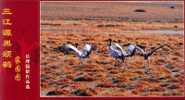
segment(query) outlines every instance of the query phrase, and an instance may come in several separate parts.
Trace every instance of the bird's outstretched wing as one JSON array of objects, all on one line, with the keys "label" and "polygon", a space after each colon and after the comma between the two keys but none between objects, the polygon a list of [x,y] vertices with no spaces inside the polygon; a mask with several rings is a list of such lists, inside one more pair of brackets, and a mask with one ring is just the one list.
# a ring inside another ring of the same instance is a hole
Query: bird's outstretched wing
[{"label": "bird's outstretched wing", "polygon": [[66,44],[66,48],[70,49],[74,51],[78,54],[82,53],[74,46],[70,44]]},{"label": "bird's outstretched wing", "polygon": [[114,57],[119,57],[123,56],[122,52],[123,51],[119,50],[113,46],[110,46],[109,49],[109,53]]},{"label": "bird's outstretched wing", "polygon": [[133,56],[135,53],[136,49],[136,45],[132,44],[128,45],[127,53],[128,55],[126,56]]},{"label": "bird's outstretched wing", "polygon": [[136,46],[136,50],[140,51],[143,55],[146,53],[140,46],[136,45],[135,48]]},{"label": "bird's outstretched wing", "polygon": [[55,51],[60,52],[64,52],[65,46],[65,44],[63,44],[63,45],[52,49]]},{"label": "bird's outstretched wing", "polygon": [[88,52],[90,52],[92,49],[92,45],[88,44],[85,44],[84,48],[82,49]]},{"label": "bird's outstretched wing", "polygon": [[150,50],[145,54],[149,56],[150,56],[156,51],[161,48],[165,46],[165,43],[164,45],[160,45],[160,46]]},{"label": "bird's outstretched wing", "polygon": [[115,45],[113,46],[117,48],[114,48],[121,51],[123,55],[127,56],[126,50],[125,52],[122,47],[120,47],[122,46],[117,43],[112,44]]}]

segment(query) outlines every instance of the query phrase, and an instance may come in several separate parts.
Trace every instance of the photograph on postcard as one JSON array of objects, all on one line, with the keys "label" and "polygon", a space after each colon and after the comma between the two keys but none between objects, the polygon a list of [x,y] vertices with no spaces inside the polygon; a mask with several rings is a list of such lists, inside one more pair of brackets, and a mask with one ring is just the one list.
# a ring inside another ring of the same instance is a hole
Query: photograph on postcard
[{"label": "photograph on postcard", "polygon": [[113,1],[106,2],[90,1],[76,2],[78,1],[41,1],[40,6],[41,13],[40,18],[40,54],[40,96],[53,97],[91,96],[96,97],[115,97],[152,96],[184,96],[184,50],[183,46],[184,42],[184,34],[183,1],[121,1],[117,2]]}]

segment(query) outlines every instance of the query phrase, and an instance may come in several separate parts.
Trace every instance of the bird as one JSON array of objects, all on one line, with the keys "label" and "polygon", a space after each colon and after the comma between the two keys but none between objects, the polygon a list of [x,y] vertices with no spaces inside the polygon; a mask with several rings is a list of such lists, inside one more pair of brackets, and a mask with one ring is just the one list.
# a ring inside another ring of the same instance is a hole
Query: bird
[{"label": "bird", "polygon": [[123,49],[118,43],[112,42],[112,39],[108,39],[107,41],[109,41],[107,43],[108,47],[108,51],[111,56],[116,60],[115,66],[117,66],[117,61],[119,66],[120,64],[120,60],[122,64],[123,62],[124,64],[125,57],[129,56],[128,55],[127,52],[123,50]]},{"label": "bird", "polygon": [[157,47],[151,48],[147,51],[141,47],[144,47],[140,45],[131,45],[134,47],[131,49],[131,53],[133,53],[130,55],[134,55],[137,50],[141,52],[143,57],[144,57],[144,61],[145,73],[150,73],[149,70],[150,72],[149,66],[150,62],[149,64],[149,59],[154,53],[155,52],[161,48],[165,47],[163,46],[169,46],[166,44],[161,44],[161,45]]},{"label": "bird", "polygon": [[95,46],[91,45],[93,44],[86,43],[88,44],[85,44],[83,48],[80,50],[76,47],[71,44],[69,44],[65,45],[65,50],[70,50],[75,52],[77,56],[80,60],[81,65],[83,61],[85,58],[88,58],[92,51],[93,50],[95,50]]},{"label": "bird", "polygon": [[[53,49],[54,51],[59,52],[63,52],[64,56],[64,60],[68,59],[67,58],[67,55],[75,53],[74,52],[71,48],[70,49],[68,45],[72,45],[72,43],[71,42],[67,42],[65,43],[64,43],[60,46]],[[77,43],[74,44],[76,48],[77,48],[79,44]]]}]

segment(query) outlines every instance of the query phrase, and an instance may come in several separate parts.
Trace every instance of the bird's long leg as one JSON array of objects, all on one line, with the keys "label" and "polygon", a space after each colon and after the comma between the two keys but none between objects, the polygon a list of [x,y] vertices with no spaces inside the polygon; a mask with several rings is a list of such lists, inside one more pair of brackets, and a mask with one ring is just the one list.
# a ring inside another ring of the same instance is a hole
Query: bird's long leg
[{"label": "bird's long leg", "polygon": [[151,71],[151,69],[149,65],[150,65],[151,60],[149,58],[147,64],[148,62],[148,73],[151,74],[152,74]]},{"label": "bird's long leg", "polygon": [[144,73],[147,74],[148,72],[148,60],[144,60]]},{"label": "bird's long leg", "polygon": [[127,66],[125,62],[125,60],[124,58],[121,62],[121,68],[125,70],[127,69]]},{"label": "bird's long leg", "polygon": [[119,67],[122,66],[122,61],[118,59],[117,60],[117,65],[115,65]]},{"label": "bird's long leg", "polygon": [[122,61],[120,60],[118,60],[118,66],[121,66],[122,68]]},{"label": "bird's long leg", "polygon": [[83,64],[83,60],[84,59],[80,58],[80,66],[84,65]]},{"label": "bird's long leg", "polygon": [[148,59],[144,61],[145,65],[144,63],[144,69],[145,71],[144,70],[145,74],[150,74],[150,66],[149,68],[150,63],[149,59]]},{"label": "bird's long leg", "polygon": [[115,57],[115,61],[114,66],[117,66],[118,65],[118,61]]},{"label": "bird's long leg", "polygon": [[63,57],[65,63],[66,59],[67,61],[67,56],[68,55],[64,54],[64,59]]},{"label": "bird's long leg", "polygon": [[80,66],[81,64],[82,66],[83,62],[80,58]]}]

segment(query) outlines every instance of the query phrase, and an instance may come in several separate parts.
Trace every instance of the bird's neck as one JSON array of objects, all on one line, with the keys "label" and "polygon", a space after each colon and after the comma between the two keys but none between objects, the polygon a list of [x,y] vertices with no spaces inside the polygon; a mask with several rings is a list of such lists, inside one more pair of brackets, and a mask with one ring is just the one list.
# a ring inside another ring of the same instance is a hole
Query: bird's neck
[{"label": "bird's neck", "polygon": [[147,54],[144,54],[144,60],[146,60],[147,61],[149,57]]}]

